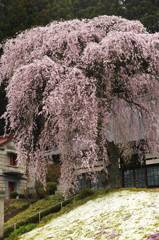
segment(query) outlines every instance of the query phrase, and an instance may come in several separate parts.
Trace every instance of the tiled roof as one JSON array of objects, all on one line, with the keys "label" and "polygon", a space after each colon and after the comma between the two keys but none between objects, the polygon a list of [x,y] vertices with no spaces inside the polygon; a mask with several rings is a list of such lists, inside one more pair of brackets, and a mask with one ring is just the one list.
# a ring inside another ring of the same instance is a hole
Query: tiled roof
[{"label": "tiled roof", "polygon": [[10,136],[5,136],[7,137],[0,136],[0,146],[10,141],[11,141],[12,137]]}]

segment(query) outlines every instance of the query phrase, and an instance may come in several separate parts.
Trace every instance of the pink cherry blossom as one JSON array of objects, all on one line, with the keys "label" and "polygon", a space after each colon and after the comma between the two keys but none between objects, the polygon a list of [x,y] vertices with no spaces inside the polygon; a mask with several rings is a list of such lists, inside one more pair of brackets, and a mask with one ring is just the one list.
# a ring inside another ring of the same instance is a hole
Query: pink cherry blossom
[{"label": "pink cherry blossom", "polygon": [[159,135],[158,120],[159,106],[158,102],[159,72],[159,34],[148,34],[140,21],[130,21],[116,16],[101,16],[93,19],[76,20],[60,22],[54,22],[44,27],[34,28],[21,33],[14,38],[7,40],[3,47],[3,54],[0,60],[0,82],[5,82],[8,100],[7,110],[5,114],[6,122],[10,122],[10,129],[17,145],[19,162],[27,161],[28,172],[34,172],[37,179],[45,183],[47,159],[45,152],[57,145],[61,154],[61,189],[66,194],[72,193],[76,189],[77,167],[89,168],[92,172],[97,160],[104,160],[106,168],[110,161],[107,152],[107,141],[113,141],[117,143],[123,143],[144,138],[148,141],[149,145],[152,149],[158,150]]}]

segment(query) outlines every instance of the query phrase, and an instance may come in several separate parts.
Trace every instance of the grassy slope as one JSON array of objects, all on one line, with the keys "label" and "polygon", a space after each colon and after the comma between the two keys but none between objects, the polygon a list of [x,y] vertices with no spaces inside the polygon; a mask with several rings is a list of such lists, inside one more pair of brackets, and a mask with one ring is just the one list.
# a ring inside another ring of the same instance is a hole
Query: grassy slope
[{"label": "grassy slope", "polygon": [[24,220],[33,215],[39,212],[40,211],[45,209],[51,206],[56,204],[57,203],[61,200],[61,196],[57,195],[53,195],[51,196],[50,196],[44,199],[38,201],[32,204],[25,210],[19,213],[15,216],[10,219],[5,223],[5,227],[7,227],[14,224],[14,223],[18,222],[22,220]]},{"label": "grassy slope", "polygon": [[17,210],[17,211],[26,207],[29,205],[29,201],[22,199],[16,200],[18,199],[13,199],[5,201],[5,213],[6,215],[13,211]]},{"label": "grassy slope", "polygon": [[[120,190],[107,193],[100,193],[85,200],[77,201],[63,209],[60,213],[51,216],[43,222],[44,225],[24,235],[19,239],[24,240],[38,240],[42,239],[45,240],[49,239],[56,240],[69,240],[73,239],[80,240],[108,240],[112,239],[117,240],[144,240],[152,233],[159,231],[159,192],[154,190],[142,190],[138,191],[132,190]],[[77,206],[81,204],[84,205]]]}]

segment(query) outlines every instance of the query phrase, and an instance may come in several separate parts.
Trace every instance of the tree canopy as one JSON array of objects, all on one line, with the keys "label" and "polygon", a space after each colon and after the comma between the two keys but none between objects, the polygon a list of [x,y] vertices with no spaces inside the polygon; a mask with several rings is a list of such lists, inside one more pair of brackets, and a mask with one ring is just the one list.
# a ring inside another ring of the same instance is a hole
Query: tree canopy
[{"label": "tree canopy", "polygon": [[[139,20],[143,23],[149,32],[159,32],[159,0],[135,0],[131,1],[123,0],[89,0],[91,1],[83,0],[31,0],[33,1],[27,0],[0,0],[0,42],[14,36],[18,33],[26,29],[34,26],[45,25],[54,20],[64,20],[78,18],[90,18],[101,15],[113,15],[122,16],[128,19],[132,19]],[[0,95],[1,108],[0,112],[3,113],[5,109],[6,103],[5,105],[6,99],[4,99],[4,88],[0,86],[0,92],[2,92],[2,95]],[[0,134],[3,134],[4,130],[4,121],[0,121]],[[0,56],[1,54],[1,48],[0,50]]]},{"label": "tree canopy", "polygon": [[[7,41],[3,46],[3,54],[0,60],[0,81],[7,85],[6,89],[8,101],[7,110],[5,116],[6,122],[10,122],[10,127],[17,145],[19,162],[27,161],[30,171],[34,171],[37,178],[44,182],[46,171],[46,162],[45,151],[57,145],[61,153],[61,184],[63,192],[69,193],[76,188],[76,171],[78,167],[86,167],[93,171],[95,165],[98,160],[104,161],[106,166],[110,163],[107,151],[107,141],[111,138],[115,142],[141,138],[143,134],[138,123],[142,119],[144,131],[144,136],[148,141],[150,147],[158,146],[158,116],[159,110],[158,105],[159,45],[159,34],[148,34],[142,24],[138,21],[131,21],[118,17],[102,16],[91,19],[77,20],[58,22],[54,22],[44,27],[39,27],[24,31],[16,37]],[[112,119],[118,124],[119,128],[110,127]]]}]

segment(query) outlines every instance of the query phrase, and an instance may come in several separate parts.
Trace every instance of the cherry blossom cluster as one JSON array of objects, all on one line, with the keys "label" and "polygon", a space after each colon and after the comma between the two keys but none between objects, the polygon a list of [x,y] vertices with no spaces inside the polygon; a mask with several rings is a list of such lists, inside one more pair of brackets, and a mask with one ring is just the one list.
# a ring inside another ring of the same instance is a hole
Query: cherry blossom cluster
[{"label": "cherry blossom cluster", "polygon": [[8,39],[3,45],[3,54],[0,60],[0,82],[5,82],[8,101],[7,110],[4,116],[15,139],[17,145],[19,162],[27,161],[28,169],[30,174],[34,171],[38,180],[45,182],[47,160],[45,152],[57,145],[61,154],[61,188],[65,195],[72,193],[76,188],[77,169],[80,167],[93,169],[97,161],[102,160],[107,167],[110,161],[107,152],[107,145],[108,141],[120,143],[146,138],[149,142],[151,147],[157,148],[159,137],[158,119],[159,107],[158,101],[159,69],[159,34],[148,34],[140,21],[130,21],[116,16],[102,16],[91,19],[87,19],[58,22],[53,22],[44,27],[37,27],[23,32],[12,39]]}]

